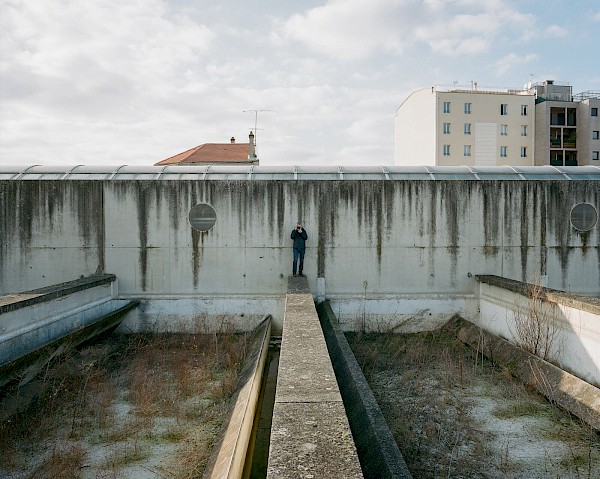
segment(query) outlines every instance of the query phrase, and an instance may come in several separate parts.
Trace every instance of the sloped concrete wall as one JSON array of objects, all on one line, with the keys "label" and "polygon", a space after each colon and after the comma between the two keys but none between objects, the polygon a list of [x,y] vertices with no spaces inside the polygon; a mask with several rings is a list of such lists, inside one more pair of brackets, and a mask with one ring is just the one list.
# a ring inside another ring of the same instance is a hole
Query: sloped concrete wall
[{"label": "sloped concrete wall", "polygon": [[[596,298],[588,298],[546,289],[542,289],[534,300],[540,300],[540,316],[543,322],[542,327],[548,327],[549,333],[542,332],[538,337],[542,340],[549,339],[549,359],[563,369],[591,384],[600,387],[600,300]],[[524,341],[519,335],[516,321],[527,321],[531,299],[527,289],[527,284],[508,281],[502,278],[491,277],[482,277],[480,285],[480,313],[477,324],[486,330],[507,340],[513,344],[519,345]],[[531,322],[531,332],[536,325]]]},{"label": "sloped concrete wall", "polygon": [[[389,181],[373,180],[321,181],[315,180],[293,181],[58,181],[12,180],[0,182],[0,203],[3,221],[0,231],[0,293],[5,294],[91,274],[100,269],[118,275],[121,295],[149,299],[274,297],[284,295],[292,259],[290,232],[297,220],[303,221],[309,234],[305,269],[312,291],[317,294],[317,277],[322,295],[337,303],[353,300],[356,306],[347,313],[358,315],[376,305],[384,324],[386,315],[401,312],[393,303],[398,296],[425,302],[433,295],[447,301],[468,299],[471,310],[475,303],[475,274],[492,274],[529,282],[541,276],[551,288],[587,293],[600,293],[600,244],[599,226],[584,234],[570,227],[569,212],[575,204],[586,201],[600,207],[600,188],[597,181]],[[204,201],[216,210],[217,221],[213,229],[203,234],[192,229],[188,221],[189,208]],[[425,309],[415,303],[408,315]],[[340,315],[341,323],[357,319]]]}]

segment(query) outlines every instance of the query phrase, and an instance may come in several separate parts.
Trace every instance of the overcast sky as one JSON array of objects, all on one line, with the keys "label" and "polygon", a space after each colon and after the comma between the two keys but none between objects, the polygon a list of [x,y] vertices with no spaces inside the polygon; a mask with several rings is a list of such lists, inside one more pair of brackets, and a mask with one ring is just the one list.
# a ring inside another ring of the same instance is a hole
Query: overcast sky
[{"label": "overcast sky", "polygon": [[318,164],[363,165],[394,164],[394,111],[412,90],[439,84],[467,84],[476,80],[481,87],[524,87],[532,73],[534,82],[549,79],[572,84],[574,92],[600,89],[600,3],[596,0],[320,0],[291,1],[271,0],[229,1],[165,0],[0,0],[0,164],[151,164],[202,143],[224,143],[232,136],[245,143],[256,118],[243,110],[270,110],[258,113],[257,144],[261,165]]}]

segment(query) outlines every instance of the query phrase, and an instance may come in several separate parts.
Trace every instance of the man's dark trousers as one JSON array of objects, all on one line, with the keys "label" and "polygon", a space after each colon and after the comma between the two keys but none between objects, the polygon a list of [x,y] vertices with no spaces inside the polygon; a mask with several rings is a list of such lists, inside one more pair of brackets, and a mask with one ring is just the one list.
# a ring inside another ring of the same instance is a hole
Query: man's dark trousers
[{"label": "man's dark trousers", "polygon": [[[305,252],[305,248],[293,248],[293,274],[296,274],[297,268],[297,264],[298,266],[298,274],[302,274],[303,269],[303,265]],[[298,263],[298,258],[299,260],[299,266]]]}]

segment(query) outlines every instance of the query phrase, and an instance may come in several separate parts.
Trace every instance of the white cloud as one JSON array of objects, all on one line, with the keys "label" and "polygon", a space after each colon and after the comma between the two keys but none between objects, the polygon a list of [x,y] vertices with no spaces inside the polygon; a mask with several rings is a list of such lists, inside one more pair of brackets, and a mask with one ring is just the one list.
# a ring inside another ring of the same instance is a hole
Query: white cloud
[{"label": "white cloud", "polygon": [[533,62],[537,60],[537,55],[533,54],[519,55],[515,53],[509,53],[503,57],[495,63],[495,69],[498,75],[504,75],[512,69],[516,67],[521,65],[525,65]]},{"label": "white cloud", "polygon": [[[182,66],[198,61],[199,56],[209,48],[213,35],[206,27],[193,24],[181,18],[170,18],[164,4],[159,1],[121,3],[113,0],[71,2],[64,0],[41,2],[17,0],[6,5],[2,29],[9,41],[3,42],[2,55],[9,67],[2,69],[2,79],[14,83],[17,78],[28,78],[28,89],[22,93],[28,97],[32,94],[40,99],[39,107],[51,109],[64,108],[69,115],[78,111],[83,115],[129,115],[127,106],[138,107],[143,97],[163,96],[181,83],[178,74]],[[17,102],[23,99],[16,91],[11,93],[12,101]]]},{"label": "white cloud", "polygon": [[[537,26],[550,25],[557,19],[520,13],[517,2],[509,0],[312,0],[308,2],[275,2],[263,0],[231,10],[229,4],[183,0],[0,0],[0,162],[97,162],[150,164],[204,142],[227,141],[232,135],[245,142],[255,117],[241,110],[252,108],[273,110],[259,115],[258,148],[262,164],[347,164],[351,162],[379,164],[393,161],[393,112],[410,91],[430,84],[477,79],[480,85],[514,84],[514,74],[527,79],[529,62],[536,62],[535,71],[548,70],[543,40],[548,31],[560,35],[560,30]],[[580,38],[594,38],[595,30],[583,30]],[[523,54],[523,38],[534,39]],[[596,87],[587,80],[582,89]],[[558,43],[568,45],[570,36]]]},{"label": "white cloud", "polygon": [[408,33],[407,22],[411,15],[412,2],[408,0],[375,0],[368,2],[360,0],[332,0],[323,5],[292,16],[284,23],[282,36],[293,42],[299,41],[316,51],[345,60],[364,58],[378,48],[390,51],[401,52],[407,42],[404,36]]},{"label": "white cloud", "polygon": [[419,43],[426,43],[433,52],[443,55],[476,55],[489,51],[496,38],[509,32],[516,32],[521,37],[527,36],[534,20],[532,15],[523,14],[498,0],[457,0],[453,2],[430,0],[421,3],[409,0],[379,0],[368,2],[357,0],[330,0],[326,4],[292,16],[284,25],[278,39],[286,38],[290,41],[302,43],[314,51],[339,59],[349,61],[359,60],[379,51],[401,56],[408,49],[418,48]]},{"label": "white cloud", "polygon": [[552,25],[548,27],[547,27],[545,32],[545,36],[550,37],[557,38],[561,38],[567,36],[569,32],[568,29],[558,25]]}]

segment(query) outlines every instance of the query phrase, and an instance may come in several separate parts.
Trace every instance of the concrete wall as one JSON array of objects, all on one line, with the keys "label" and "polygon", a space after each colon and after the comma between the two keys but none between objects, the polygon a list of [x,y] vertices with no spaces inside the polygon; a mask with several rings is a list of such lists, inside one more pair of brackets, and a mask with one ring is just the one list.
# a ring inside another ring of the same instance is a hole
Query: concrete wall
[{"label": "concrete wall", "polygon": [[[423,314],[441,310],[454,301],[466,301],[464,308],[473,311],[476,274],[492,274],[525,281],[542,277],[549,287],[585,293],[600,293],[600,226],[584,234],[570,227],[569,214],[573,204],[585,201],[600,207],[600,189],[594,181],[310,181],[7,181],[0,182],[0,204],[3,220],[0,230],[0,294],[17,292],[94,273],[98,268],[118,276],[120,297],[137,297],[149,306],[140,310],[134,324],[152,323],[173,313],[198,319],[189,302],[210,301],[216,312],[233,308],[240,321],[245,310],[253,311],[252,322],[269,313],[279,322],[292,258],[290,233],[298,218],[304,222],[308,235],[305,272],[316,295],[318,278],[322,295],[330,299],[337,314],[336,303],[354,301],[356,317],[362,317],[365,303],[384,319],[394,314],[413,315],[425,309],[433,296],[441,301]],[[201,233],[191,229],[187,215],[193,205],[204,202],[214,206],[218,221],[210,231]],[[262,301],[268,310],[246,306],[251,301]],[[346,314],[339,314],[342,322],[354,320]]]},{"label": "concrete wall", "polygon": [[[73,332],[92,324],[104,316],[109,314],[126,305],[128,301],[116,300],[117,290],[116,281],[106,284],[99,284],[90,288],[78,290],[69,294],[61,295],[51,299],[44,299],[47,295],[40,294],[19,295],[14,298],[17,307],[11,310],[10,305],[5,303],[12,298],[4,298],[3,304],[7,312],[0,311],[0,366],[16,360]],[[41,299],[28,306],[29,299]]]},{"label": "concrete wall", "polygon": [[[582,305],[572,301],[568,304],[558,298],[558,302],[546,299],[543,303],[548,320],[552,322],[552,329],[556,334],[551,346],[550,358],[563,369],[596,386],[600,386],[600,311],[599,307],[582,309]],[[495,285],[482,282],[480,286],[480,309],[479,326],[506,339],[513,344],[519,344],[519,338],[515,324],[515,314],[526,314],[530,300],[522,294]]]}]

